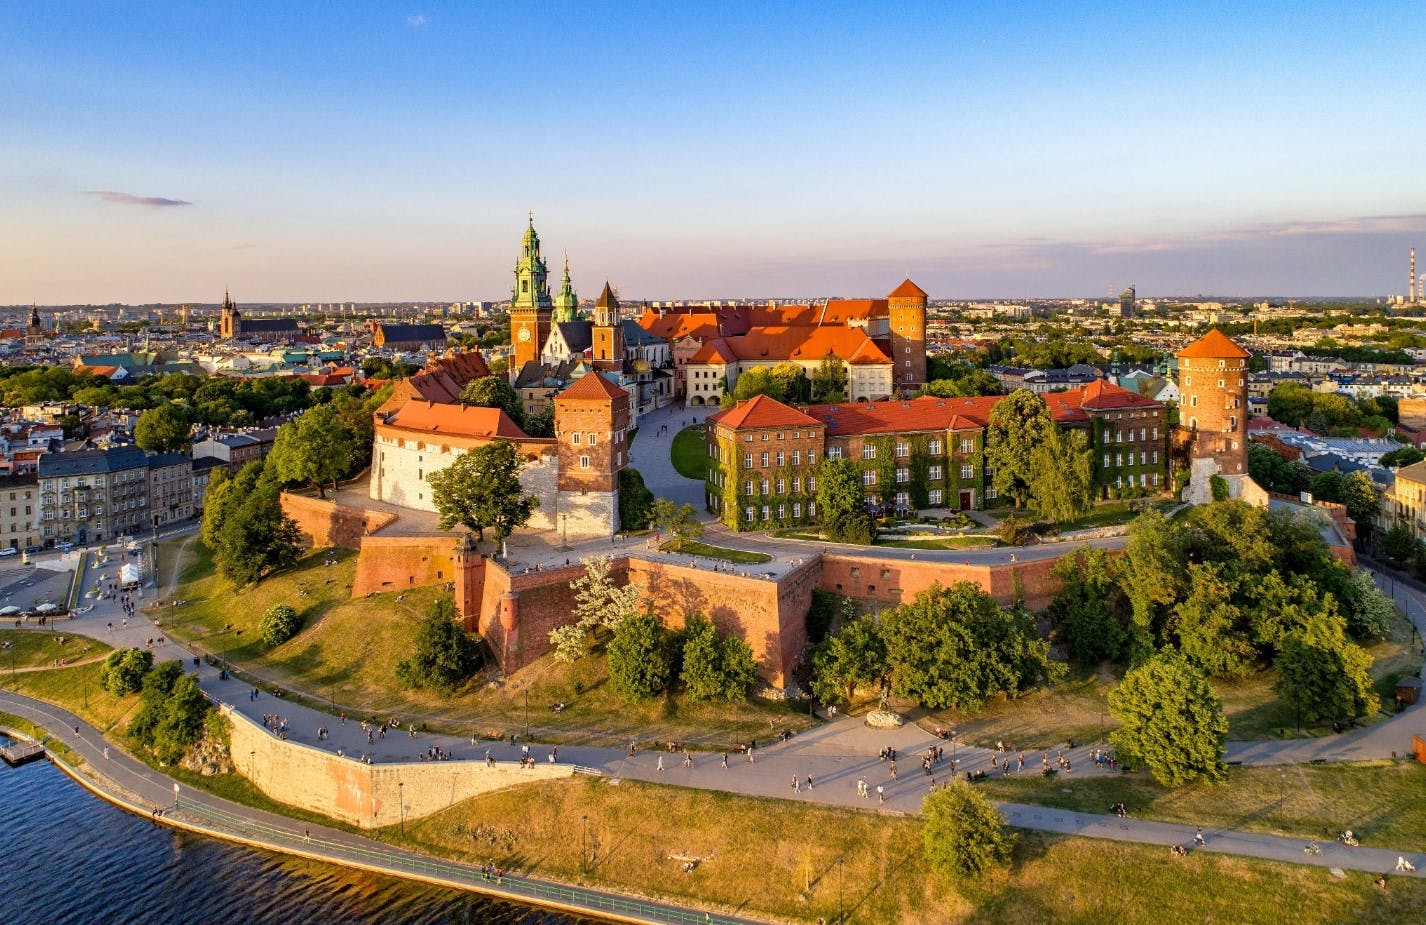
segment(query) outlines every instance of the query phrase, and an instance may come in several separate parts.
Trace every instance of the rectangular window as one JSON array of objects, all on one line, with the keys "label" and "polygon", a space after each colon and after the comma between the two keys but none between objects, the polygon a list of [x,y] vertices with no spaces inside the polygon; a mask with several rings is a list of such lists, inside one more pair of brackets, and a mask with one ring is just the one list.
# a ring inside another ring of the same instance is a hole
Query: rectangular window
[{"label": "rectangular window", "polygon": [[794,502],[792,506],[793,516],[796,520],[802,518],[802,504],[799,502]]},{"label": "rectangular window", "polygon": [[933,481],[940,480],[942,477],[942,467],[939,465],[932,465],[928,467],[928,478]]},{"label": "rectangular window", "polygon": [[1107,468],[1111,465],[1111,455],[1106,452],[1103,457],[1103,466]]},{"label": "rectangular window", "polygon": [[895,498],[895,503],[899,506],[904,507],[909,506],[909,497],[907,492],[897,492]]},{"label": "rectangular window", "polygon": [[755,522],[755,508],[749,506],[745,508],[745,520],[749,523]]},{"label": "rectangular window", "polygon": [[761,495],[766,496],[770,494],[770,484],[768,480],[765,479],[760,482]]},{"label": "rectangular window", "polygon": [[898,484],[904,484],[909,482],[909,469],[904,467],[900,467],[895,470],[895,479]]},{"label": "rectangular window", "polygon": [[1124,454],[1120,453],[1116,455],[1116,460],[1115,465],[1121,468],[1124,464],[1123,455]]},{"label": "rectangular window", "polygon": [[942,493],[940,489],[931,489],[928,494],[928,500],[930,504],[934,506],[942,504]]},{"label": "rectangular window", "polygon": [[815,501],[809,501],[808,506],[808,517],[816,517],[816,505]]},{"label": "rectangular window", "polygon": [[1159,436],[1159,432],[1157,426],[1152,428],[1152,440],[1158,440]]},{"label": "rectangular window", "polygon": [[744,456],[744,468],[749,468],[753,467],[753,455],[750,453],[746,453]]},{"label": "rectangular window", "polygon": [[984,498],[987,500],[992,500],[998,497],[998,492],[992,483],[987,482],[984,492]]},{"label": "rectangular window", "polygon": [[761,452],[761,467],[766,469],[769,465],[769,452]]},{"label": "rectangular window", "polygon": [[963,438],[960,442],[960,452],[963,454],[970,454],[974,452],[974,448],[975,446],[973,438]]},{"label": "rectangular window", "polygon": [[868,470],[863,472],[863,482],[864,486],[875,486],[877,482],[877,474],[875,470]]},{"label": "rectangular window", "polygon": [[940,439],[933,439],[927,442],[927,450],[930,455],[940,455],[942,451],[942,444]]},{"label": "rectangular window", "polygon": [[786,493],[786,483],[784,479],[778,478],[776,481],[776,491],[778,495],[782,495]]},{"label": "rectangular window", "polygon": [[766,505],[761,507],[761,519],[764,521],[770,520],[770,507]]},{"label": "rectangular window", "polygon": [[909,455],[909,444],[904,441],[898,441],[895,445],[895,455],[898,457],[905,457]]},{"label": "rectangular window", "polygon": [[754,494],[754,483],[750,480],[746,480],[744,486],[744,495],[750,497]]},{"label": "rectangular window", "polygon": [[971,465],[962,465],[960,468],[960,480],[966,480],[973,479],[974,475],[974,467]]},{"label": "rectangular window", "polygon": [[802,480],[800,476],[795,476],[792,480],[792,492],[795,494],[800,494],[802,489]]},{"label": "rectangular window", "polygon": [[579,456],[579,464],[581,469],[586,469],[590,468],[590,456]]},{"label": "rectangular window", "polygon": [[588,445],[592,446],[596,445],[597,441],[597,433],[588,433]]},{"label": "rectangular window", "polygon": [[785,455],[783,451],[777,451],[776,456],[776,466],[781,467],[785,465]]},{"label": "rectangular window", "polygon": [[1139,433],[1139,438],[1141,442],[1147,439],[1147,432],[1146,428],[1140,428]]},{"label": "rectangular window", "polygon": [[801,450],[794,450],[792,453],[792,465],[797,466],[801,464]]},{"label": "rectangular window", "polygon": [[582,438],[582,433],[578,432],[574,432],[572,435],[572,443],[576,445],[581,444]]},{"label": "rectangular window", "polygon": [[876,449],[875,445],[868,444],[863,446],[862,453],[862,458],[866,460],[876,459]]},{"label": "rectangular window", "polygon": [[[829,460],[839,460],[843,458],[843,448],[839,446],[832,446],[827,448],[826,454]],[[809,464],[813,463],[814,451],[809,451]]]},{"label": "rectangular window", "polygon": [[816,464],[816,450],[808,450],[808,457],[807,461],[809,466]]},{"label": "rectangular window", "polygon": [[807,489],[808,493],[814,493],[816,490],[816,478],[813,476],[809,476],[807,480]]},{"label": "rectangular window", "polygon": [[1159,461],[1159,453],[1156,449],[1152,454],[1152,462],[1157,465]]},{"label": "rectangular window", "polygon": [[777,507],[777,519],[782,520],[786,519],[786,504],[779,504]]}]

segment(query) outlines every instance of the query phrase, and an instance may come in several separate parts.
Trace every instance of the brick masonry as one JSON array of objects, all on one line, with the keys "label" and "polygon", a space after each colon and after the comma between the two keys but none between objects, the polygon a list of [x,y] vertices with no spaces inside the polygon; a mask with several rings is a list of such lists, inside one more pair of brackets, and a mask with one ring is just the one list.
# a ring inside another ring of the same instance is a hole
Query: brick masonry
[{"label": "brick masonry", "polygon": [[334,501],[292,493],[283,493],[281,497],[282,509],[312,541],[314,546],[359,549],[364,536],[378,531],[396,520],[396,515],[392,513],[359,509],[339,504]]},{"label": "brick masonry", "polygon": [[536,781],[572,776],[572,765],[540,764],[522,770],[515,762],[502,762],[492,768],[479,761],[443,761],[369,765],[295,742],[280,740],[225,704],[221,709],[231,726],[231,753],[235,768],[269,796],[288,805],[308,809],[365,829],[396,825],[402,818],[400,805],[404,800],[406,821],[422,818],[476,795]]}]

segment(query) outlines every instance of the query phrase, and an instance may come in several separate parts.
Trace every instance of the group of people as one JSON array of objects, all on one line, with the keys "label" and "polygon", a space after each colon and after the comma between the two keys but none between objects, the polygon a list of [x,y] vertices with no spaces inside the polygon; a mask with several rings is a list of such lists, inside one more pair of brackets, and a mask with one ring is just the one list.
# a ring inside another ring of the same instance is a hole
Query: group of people
[{"label": "group of people", "polygon": [[[262,720],[264,727],[280,739],[286,740],[289,726],[288,719],[277,714],[262,714]],[[319,737],[320,739],[321,730],[319,730]]]}]

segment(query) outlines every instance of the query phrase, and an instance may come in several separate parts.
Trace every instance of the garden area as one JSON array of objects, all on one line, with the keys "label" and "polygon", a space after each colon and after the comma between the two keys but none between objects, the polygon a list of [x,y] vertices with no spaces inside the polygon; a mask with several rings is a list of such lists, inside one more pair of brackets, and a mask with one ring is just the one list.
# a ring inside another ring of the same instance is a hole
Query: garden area
[{"label": "garden area", "polygon": [[686,426],[674,436],[671,448],[671,461],[676,471],[685,478],[702,481],[706,479],[709,462],[704,430],[705,424]]}]

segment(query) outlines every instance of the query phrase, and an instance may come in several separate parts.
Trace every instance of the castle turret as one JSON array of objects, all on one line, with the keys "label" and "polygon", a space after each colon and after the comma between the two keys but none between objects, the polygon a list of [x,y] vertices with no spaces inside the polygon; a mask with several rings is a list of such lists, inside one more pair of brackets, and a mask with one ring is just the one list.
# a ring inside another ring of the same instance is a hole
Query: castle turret
[{"label": "castle turret", "polygon": [[903,390],[913,389],[926,381],[927,371],[926,347],[926,316],[928,301],[927,293],[908,278],[888,295],[890,342],[894,370],[892,387]]},{"label": "castle turret", "polygon": [[623,370],[624,348],[620,305],[607,281],[595,305],[591,341],[592,363],[596,369],[608,372],[619,372]]},{"label": "castle turret", "polygon": [[1218,330],[1214,329],[1178,353],[1180,399],[1179,426],[1187,431],[1191,471],[1190,500],[1210,500],[1209,481],[1215,475],[1241,480],[1247,477],[1247,386],[1249,353]]},{"label": "castle turret", "polygon": [[578,317],[578,297],[572,287],[568,260],[566,256],[560,290],[554,300],[554,309],[552,315],[552,323],[563,323],[575,321]]},{"label": "castle turret", "polygon": [[555,397],[555,433],[559,458],[557,526],[563,536],[609,536],[618,531],[618,475],[627,464],[627,431],[630,421],[630,395],[595,370],[579,378],[572,386]]}]

